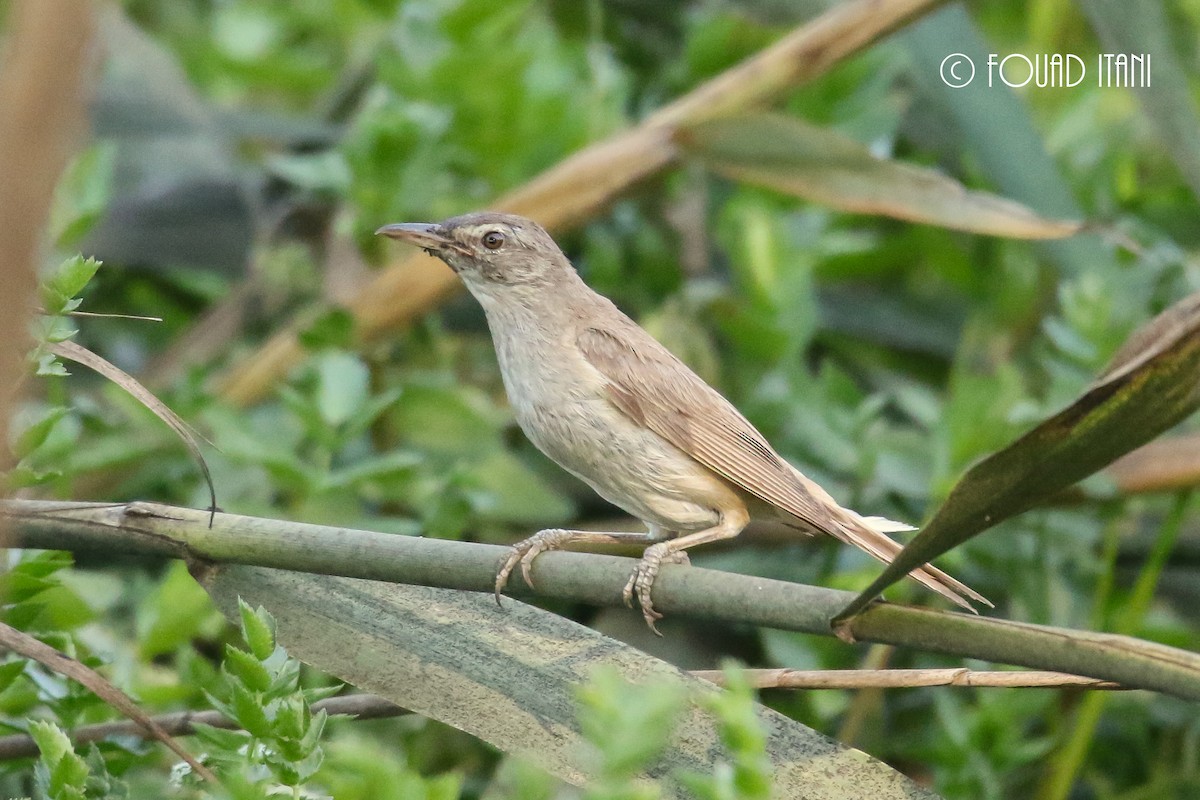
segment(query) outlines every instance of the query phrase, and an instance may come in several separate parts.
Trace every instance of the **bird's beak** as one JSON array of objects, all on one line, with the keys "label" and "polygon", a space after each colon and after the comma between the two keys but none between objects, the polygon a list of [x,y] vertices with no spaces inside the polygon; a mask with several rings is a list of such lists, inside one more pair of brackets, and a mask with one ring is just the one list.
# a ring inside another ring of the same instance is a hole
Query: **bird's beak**
[{"label": "bird's beak", "polygon": [[383,226],[376,230],[375,234],[403,241],[429,251],[436,252],[441,250],[451,243],[442,231],[440,225],[432,223],[397,223]]}]

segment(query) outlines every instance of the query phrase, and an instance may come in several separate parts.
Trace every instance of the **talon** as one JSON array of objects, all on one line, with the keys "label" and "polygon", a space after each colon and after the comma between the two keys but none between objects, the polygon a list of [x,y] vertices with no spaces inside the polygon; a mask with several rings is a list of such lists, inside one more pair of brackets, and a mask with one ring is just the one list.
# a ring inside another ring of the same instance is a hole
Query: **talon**
[{"label": "talon", "polygon": [[644,620],[651,631],[657,636],[661,637],[663,636],[656,626],[655,622],[664,616],[651,608],[647,611],[644,607],[643,612]]},{"label": "talon", "polygon": [[622,597],[626,606],[632,610],[635,585],[638,573],[635,571],[626,584],[622,592]]},{"label": "talon", "polygon": [[512,546],[509,554],[501,565],[497,573],[494,591],[497,605],[501,605],[502,592],[515,568],[520,564],[521,575],[530,588],[535,588],[531,575],[531,566],[534,559],[544,551],[558,548],[565,542],[569,541],[571,532],[558,529],[548,529],[539,532],[528,538]]},{"label": "talon", "polygon": [[501,599],[503,590],[514,568],[523,556],[523,553],[519,546],[512,546],[512,552],[508,555],[498,571],[496,577],[494,592],[495,599],[498,606],[502,607]]},{"label": "talon", "polygon": [[632,606],[632,598],[635,594],[647,625],[654,634],[662,636],[654,623],[664,616],[653,608],[652,589],[662,563],[690,564],[686,553],[682,551],[671,552],[663,543],[646,548],[642,560],[626,585],[623,594],[627,605]]},{"label": "talon", "polygon": [[541,546],[536,545],[528,550],[520,559],[520,566],[523,579],[529,587],[533,588],[534,585],[531,573],[532,560],[544,550]]}]

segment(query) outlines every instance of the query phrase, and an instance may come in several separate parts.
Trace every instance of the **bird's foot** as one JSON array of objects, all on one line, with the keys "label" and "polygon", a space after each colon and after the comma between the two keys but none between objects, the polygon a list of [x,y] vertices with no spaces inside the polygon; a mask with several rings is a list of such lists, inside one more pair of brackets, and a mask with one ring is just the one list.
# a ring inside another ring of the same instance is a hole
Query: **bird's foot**
[{"label": "bird's foot", "polygon": [[505,559],[497,572],[494,591],[497,604],[500,605],[502,592],[508,581],[511,574],[518,564],[524,581],[532,588],[531,566],[534,559],[543,552],[560,548],[574,537],[576,532],[562,529],[545,529],[524,540],[513,545],[509,554]]},{"label": "bird's foot", "polygon": [[672,550],[667,542],[661,542],[650,546],[644,551],[642,560],[624,588],[623,597],[626,605],[632,608],[635,595],[648,627],[657,635],[661,635],[654,623],[664,615],[654,609],[651,596],[652,587],[663,564],[674,564],[691,565],[685,550]]}]

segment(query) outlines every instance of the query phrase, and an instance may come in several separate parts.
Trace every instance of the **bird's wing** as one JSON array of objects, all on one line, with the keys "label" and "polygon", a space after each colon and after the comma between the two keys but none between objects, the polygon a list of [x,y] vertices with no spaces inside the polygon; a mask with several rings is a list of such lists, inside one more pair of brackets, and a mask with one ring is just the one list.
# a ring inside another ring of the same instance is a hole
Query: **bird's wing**
[{"label": "bird's wing", "polygon": [[578,345],[587,361],[605,377],[610,401],[627,416],[653,431],[702,464],[736,486],[820,530],[840,538],[841,528],[829,508],[801,483],[794,469],[775,452],[760,432],[726,400],[661,345],[632,323],[626,325],[583,328],[578,337]]},{"label": "bird's wing", "polygon": [[[650,429],[729,482],[818,530],[859,548],[888,564],[903,547],[886,535],[888,531],[909,528],[885,519],[865,518],[837,504],[821,487],[806,478],[780,457],[761,434],[732,405],[656,341],[630,321],[624,320],[605,328],[586,327],[578,336],[578,345],[587,361],[606,378],[609,400],[624,414]],[[967,609],[974,611],[966,597],[992,606],[988,600],[934,566],[925,564],[909,574],[922,584]]]}]

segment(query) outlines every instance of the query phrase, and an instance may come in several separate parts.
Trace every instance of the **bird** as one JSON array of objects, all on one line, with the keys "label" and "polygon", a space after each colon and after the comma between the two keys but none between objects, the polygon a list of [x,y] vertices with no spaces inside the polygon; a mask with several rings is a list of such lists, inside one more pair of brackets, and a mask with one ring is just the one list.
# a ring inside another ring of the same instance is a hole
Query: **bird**
[{"label": "bird", "polygon": [[[761,432],[726,399],[609,300],[589,287],[544,227],[519,215],[479,211],[432,223],[398,223],[381,226],[375,233],[417,246],[449,265],[484,309],[506,391],[517,423],[536,448],[607,500],[644,523],[646,532],[605,532],[547,528],[514,545],[496,570],[495,593],[497,602],[515,568],[532,588],[531,565],[540,553],[579,543],[637,543],[646,549],[622,592],[627,606],[637,601],[646,624],[657,634],[652,588],[663,564],[688,564],[688,548],[737,536],[753,518],[776,520],[805,533],[828,535],[887,563],[903,548],[887,534],[914,528],[881,517],[863,516],[838,504],[826,491],[780,456]],[[972,612],[971,600],[991,605],[982,595],[928,563],[909,573],[917,582]]]}]

